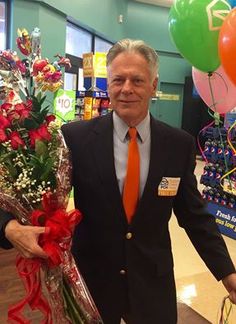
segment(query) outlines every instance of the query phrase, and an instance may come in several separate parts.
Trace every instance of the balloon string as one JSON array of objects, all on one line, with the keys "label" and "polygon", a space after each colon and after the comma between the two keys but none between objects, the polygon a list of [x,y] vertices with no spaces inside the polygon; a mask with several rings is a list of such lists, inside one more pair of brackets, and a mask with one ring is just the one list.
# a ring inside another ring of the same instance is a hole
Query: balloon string
[{"label": "balloon string", "polygon": [[232,129],[236,126],[236,121],[234,121],[234,122],[229,129],[227,133],[227,140],[234,154],[236,153],[236,150],[233,145],[231,141],[231,133]]},{"label": "balloon string", "polygon": [[[225,151],[225,147],[221,131],[219,124],[220,124],[220,116],[218,112],[216,110],[216,104],[212,87],[211,81],[212,73],[208,73],[208,79],[211,96],[214,109],[214,113],[215,125],[217,126],[219,134],[220,139],[220,143],[222,147],[224,153]],[[222,180],[227,177],[228,177],[229,185],[230,190],[232,190],[232,186],[231,181],[229,177],[229,174],[232,172],[230,171],[229,173],[228,164],[226,159],[226,155],[224,154],[223,155],[224,159],[225,169],[226,173],[221,177],[220,182],[221,187],[224,188],[224,187],[222,184]]]},{"label": "balloon string", "polygon": [[[229,296],[225,296],[223,300],[221,305],[220,314],[219,324],[229,324],[229,318],[231,314],[232,310],[232,304],[229,299]],[[229,300],[230,305],[229,306],[229,310],[226,303],[227,300]]]},{"label": "balloon string", "polygon": [[212,102],[212,106],[214,109],[215,114],[216,112],[216,104],[214,96],[211,82],[211,78],[213,74],[210,72],[208,74],[208,80],[210,91]]},{"label": "balloon string", "polygon": [[219,101],[219,103],[224,102],[227,97],[229,90],[228,86],[223,76],[219,73],[215,71],[214,74],[218,75],[222,80],[226,89],[226,93],[225,97],[221,98],[223,99]]},{"label": "balloon string", "polygon": [[201,146],[200,141],[200,137],[201,133],[205,131],[207,129],[214,124],[214,121],[211,121],[211,122],[202,128],[199,132],[197,138],[197,143],[202,156],[206,163],[210,163],[209,162],[204,152],[204,151]]},{"label": "balloon string", "polygon": [[[227,177],[228,177],[229,185],[228,183],[228,188],[231,192],[232,190],[232,183],[230,178],[229,177],[230,174],[236,171],[236,167],[234,167],[234,168],[222,176],[220,180],[220,184],[223,189],[224,189],[223,180]],[[236,125],[236,120],[231,126],[228,131],[227,134],[227,141],[229,145],[232,150],[233,154],[236,154],[236,150],[233,145],[231,139],[231,132]]]},{"label": "balloon string", "polygon": [[[218,116],[220,114],[217,112],[217,108],[216,105],[221,103],[224,102],[227,97],[229,90],[228,86],[225,80],[221,74],[215,71],[213,73],[211,72],[208,73],[208,80],[211,96],[212,102],[213,104],[209,106],[208,111],[209,113],[209,107],[211,110],[213,106],[213,108],[214,112],[217,113]],[[214,96],[211,82],[211,78],[213,74],[215,74],[219,76],[223,82],[226,89],[226,93],[225,97],[224,97],[216,102]],[[210,113],[210,114],[213,118],[215,116]]]}]

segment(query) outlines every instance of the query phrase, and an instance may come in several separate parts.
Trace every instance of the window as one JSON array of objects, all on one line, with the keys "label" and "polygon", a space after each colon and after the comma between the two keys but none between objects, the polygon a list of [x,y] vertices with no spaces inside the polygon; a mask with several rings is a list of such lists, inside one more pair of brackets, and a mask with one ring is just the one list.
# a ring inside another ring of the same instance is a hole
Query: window
[{"label": "window", "polygon": [[7,14],[8,5],[8,1],[0,1],[0,50],[3,50],[7,48],[8,47],[7,40],[7,27],[8,21],[7,17],[8,13]]},{"label": "window", "polygon": [[81,57],[82,58],[83,53],[87,53],[92,51],[92,34],[85,30],[76,26],[70,23],[67,24],[66,33],[66,53],[77,57]]},{"label": "window", "polygon": [[70,69],[66,68],[64,79],[64,89],[77,90],[84,90],[83,81],[83,60],[82,58],[84,53],[97,52],[107,52],[112,45],[112,43],[102,38],[97,36],[86,30],[77,26],[70,22],[67,22],[66,33],[66,56],[70,59],[72,67]]},{"label": "window", "polygon": [[105,40],[96,36],[95,37],[94,52],[108,52],[108,51],[112,45],[112,43]]}]

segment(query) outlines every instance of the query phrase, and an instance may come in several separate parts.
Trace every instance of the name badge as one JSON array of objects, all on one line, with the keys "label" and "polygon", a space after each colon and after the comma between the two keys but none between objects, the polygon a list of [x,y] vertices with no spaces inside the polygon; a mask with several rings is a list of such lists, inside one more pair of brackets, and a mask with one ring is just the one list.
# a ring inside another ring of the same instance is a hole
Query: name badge
[{"label": "name badge", "polygon": [[180,181],[180,177],[163,177],[158,187],[158,195],[161,196],[174,196],[178,193],[177,192],[179,185]]}]

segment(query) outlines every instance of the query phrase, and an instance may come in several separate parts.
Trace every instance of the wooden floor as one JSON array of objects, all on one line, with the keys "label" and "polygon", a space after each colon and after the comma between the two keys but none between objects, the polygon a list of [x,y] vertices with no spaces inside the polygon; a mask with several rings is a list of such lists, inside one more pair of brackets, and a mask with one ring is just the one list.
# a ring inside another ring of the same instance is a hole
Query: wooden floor
[{"label": "wooden floor", "polygon": [[[7,309],[9,305],[12,305],[20,300],[24,295],[24,289],[16,271],[14,264],[16,254],[14,250],[6,250],[0,249],[0,324],[4,324],[7,323]],[[185,304],[181,303],[178,303],[178,324],[210,324],[210,322],[206,320],[201,316]],[[31,323],[39,324],[40,320],[40,314],[36,312],[33,313],[28,310],[24,313],[33,321]]]}]

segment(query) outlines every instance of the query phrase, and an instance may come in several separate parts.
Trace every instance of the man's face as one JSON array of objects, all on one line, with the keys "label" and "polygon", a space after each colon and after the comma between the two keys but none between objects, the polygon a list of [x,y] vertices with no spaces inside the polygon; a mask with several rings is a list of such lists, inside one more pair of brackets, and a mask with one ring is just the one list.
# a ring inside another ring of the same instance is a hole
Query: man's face
[{"label": "man's face", "polygon": [[119,117],[123,119],[129,126],[135,126],[143,120],[147,114],[150,98],[155,94],[157,83],[157,78],[153,79],[153,75],[152,75],[147,62],[143,56],[137,53],[131,52],[133,53],[122,53],[117,56],[108,67],[107,71],[108,73],[108,90],[112,108],[115,110]]}]

